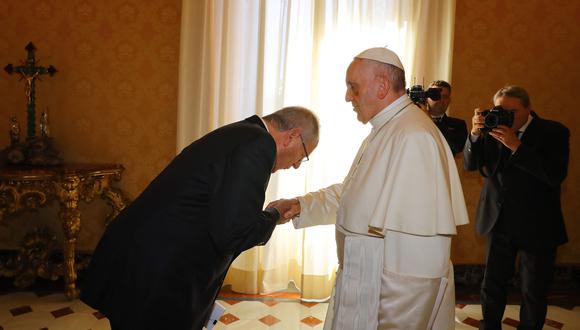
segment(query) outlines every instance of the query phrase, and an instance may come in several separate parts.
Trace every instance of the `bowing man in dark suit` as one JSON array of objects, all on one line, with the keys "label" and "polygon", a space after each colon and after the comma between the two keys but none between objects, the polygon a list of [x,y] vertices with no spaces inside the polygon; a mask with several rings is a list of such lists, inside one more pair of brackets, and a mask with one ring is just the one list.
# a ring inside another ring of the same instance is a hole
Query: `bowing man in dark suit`
[{"label": "bowing man in dark suit", "polygon": [[300,107],[287,107],[262,118],[255,116],[217,129],[190,144],[152,181],[142,194],[109,224],[95,251],[82,286],[81,299],[108,317],[113,329],[201,329],[207,321],[217,295],[231,262],[243,251],[268,241],[277,223],[279,211],[274,208],[263,210],[265,193],[271,173],[292,167],[298,168],[318,144],[319,121],[311,111]]},{"label": "bowing man in dark suit", "polygon": [[464,120],[457,118],[447,116],[446,112],[451,100],[451,87],[448,82],[441,80],[435,80],[429,86],[429,88],[441,88],[441,99],[436,101],[427,97],[427,109],[430,116],[445,138],[451,149],[454,156],[463,150],[467,136],[467,126]]},{"label": "bowing man in dark suit", "polygon": [[557,247],[567,241],[560,200],[560,187],[567,174],[569,151],[569,130],[560,123],[541,118],[532,111],[528,94],[522,87],[508,86],[499,90],[494,97],[494,104],[515,112],[512,127],[501,125],[485,134],[480,133],[485,121],[480,109],[476,109],[472,121],[471,133],[464,150],[464,165],[467,170],[480,170],[485,179],[477,210],[477,232],[488,237],[488,244],[486,268],[481,290],[483,322],[479,325],[481,329],[500,329],[504,311],[509,283],[514,274],[514,265],[518,254],[521,289],[520,325],[517,329],[542,329],[547,311],[547,294],[553,275]]}]

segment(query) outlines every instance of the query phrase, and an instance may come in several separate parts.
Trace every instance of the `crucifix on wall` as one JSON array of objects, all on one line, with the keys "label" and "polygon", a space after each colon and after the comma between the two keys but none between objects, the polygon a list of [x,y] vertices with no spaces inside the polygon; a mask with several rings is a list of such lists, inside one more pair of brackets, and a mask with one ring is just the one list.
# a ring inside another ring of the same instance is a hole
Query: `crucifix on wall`
[{"label": "crucifix on wall", "polygon": [[27,100],[27,139],[35,137],[35,95],[36,81],[41,75],[46,74],[53,76],[57,71],[55,67],[51,65],[48,68],[36,65],[35,53],[36,47],[30,41],[25,48],[27,51],[27,58],[23,65],[14,67],[12,64],[8,64],[4,70],[10,74],[15,73],[19,74],[25,81],[25,88]]},{"label": "crucifix on wall", "polygon": [[47,67],[39,66],[35,57],[36,47],[30,41],[25,48],[27,52],[27,58],[21,65],[17,66],[9,64],[4,68],[7,73],[11,74],[15,73],[19,75],[21,80],[25,80],[25,92],[27,103],[27,136],[23,145],[19,142],[19,136],[15,136],[15,132],[19,132],[20,130],[14,116],[10,123],[11,145],[3,151],[3,157],[6,162],[10,164],[45,165],[57,165],[62,163],[59,153],[53,148],[49,135],[47,113],[43,112],[40,119],[40,136],[36,136],[36,117],[35,113],[36,101],[35,93],[36,89],[36,81],[40,79],[40,76],[47,74],[52,77],[57,71],[55,67],[51,65]]}]

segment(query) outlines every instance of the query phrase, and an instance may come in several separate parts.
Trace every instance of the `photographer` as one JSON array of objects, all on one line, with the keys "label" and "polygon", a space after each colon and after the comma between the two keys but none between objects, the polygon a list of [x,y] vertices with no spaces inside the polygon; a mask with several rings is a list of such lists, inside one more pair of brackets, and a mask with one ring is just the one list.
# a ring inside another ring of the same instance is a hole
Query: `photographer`
[{"label": "photographer", "polygon": [[451,149],[453,154],[456,155],[462,151],[467,137],[467,126],[464,120],[447,116],[446,111],[451,101],[451,87],[448,82],[441,80],[435,80],[429,86],[429,88],[440,88],[440,97],[437,101],[431,98],[427,98],[426,107],[430,116],[445,138]]},{"label": "photographer", "polygon": [[542,329],[547,311],[547,294],[553,275],[557,246],[568,242],[560,202],[560,186],[567,174],[569,151],[569,130],[560,123],[540,118],[531,108],[529,95],[522,87],[506,86],[498,91],[493,98],[496,107],[490,111],[475,108],[470,136],[466,143],[464,151],[464,166],[467,171],[479,170],[485,179],[478,206],[476,227],[479,234],[487,236],[487,256],[485,274],[481,289],[482,309],[483,320],[480,324],[480,329],[500,329],[506,302],[508,288],[514,273],[515,263],[518,259],[521,288],[520,324],[518,329]]}]

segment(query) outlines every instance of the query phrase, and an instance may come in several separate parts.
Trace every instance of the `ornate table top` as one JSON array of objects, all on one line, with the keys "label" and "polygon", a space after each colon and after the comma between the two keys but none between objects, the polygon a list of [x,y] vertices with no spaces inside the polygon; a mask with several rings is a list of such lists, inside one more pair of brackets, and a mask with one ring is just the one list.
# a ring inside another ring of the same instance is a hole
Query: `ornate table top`
[{"label": "ornate table top", "polygon": [[102,164],[80,163],[72,163],[55,166],[48,166],[44,167],[17,165],[0,165],[0,180],[21,180],[25,179],[34,180],[40,180],[58,176],[83,175],[97,175],[101,174],[106,175],[115,174],[123,171],[124,167],[119,164]]}]

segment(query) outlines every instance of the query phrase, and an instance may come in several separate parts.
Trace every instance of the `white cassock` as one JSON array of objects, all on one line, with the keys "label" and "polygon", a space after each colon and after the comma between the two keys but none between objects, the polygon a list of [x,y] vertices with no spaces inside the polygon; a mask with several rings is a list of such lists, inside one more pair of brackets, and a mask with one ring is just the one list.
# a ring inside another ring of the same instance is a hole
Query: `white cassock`
[{"label": "white cassock", "polygon": [[301,206],[301,215],[293,220],[295,228],[336,223],[337,252],[340,265],[332,298],[329,306],[324,329],[356,330],[377,329],[453,329],[455,305],[453,271],[450,256],[451,235],[456,234],[456,226],[469,223],[460,181],[453,156],[443,136],[430,119],[404,95],[371,119],[372,130],[361,146],[343,183],[334,185],[298,198]]}]

